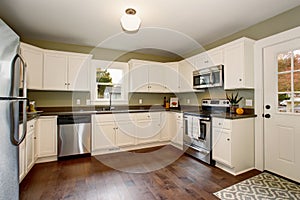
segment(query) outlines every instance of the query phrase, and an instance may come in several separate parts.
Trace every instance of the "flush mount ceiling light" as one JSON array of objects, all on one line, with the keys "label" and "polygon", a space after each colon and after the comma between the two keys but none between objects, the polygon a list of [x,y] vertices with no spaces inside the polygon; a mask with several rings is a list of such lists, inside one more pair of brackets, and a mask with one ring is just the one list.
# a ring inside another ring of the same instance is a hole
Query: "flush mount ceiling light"
[{"label": "flush mount ceiling light", "polygon": [[126,15],[125,13],[121,18],[121,25],[124,30],[130,32],[137,31],[139,28],[141,23],[141,19],[136,15],[136,10],[132,9],[133,8],[129,8],[125,10]]}]

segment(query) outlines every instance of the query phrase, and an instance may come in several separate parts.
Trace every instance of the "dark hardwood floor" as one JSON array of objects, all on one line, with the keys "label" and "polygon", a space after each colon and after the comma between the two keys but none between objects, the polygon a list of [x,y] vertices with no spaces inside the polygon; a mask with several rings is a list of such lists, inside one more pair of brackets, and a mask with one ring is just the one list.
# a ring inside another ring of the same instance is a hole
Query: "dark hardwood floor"
[{"label": "dark hardwood floor", "polygon": [[260,173],[259,171],[254,170],[235,177],[215,167],[211,167],[188,156],[183,154],[178,150],[170,146],[166,147],[100,156],[81,158],[40,164],[36,164],[20,185],[20,199],[25,200],[36,200],[40,199],[47,200],[56,200],[60,199],[77,200],[116,200],[120,199],[129,200],[150,200],[159,199],[163,200],[168,199],[174,200],[179,199],[187,199],[191,200],[196,199],[218,199],[212,194],[215,192]]}]

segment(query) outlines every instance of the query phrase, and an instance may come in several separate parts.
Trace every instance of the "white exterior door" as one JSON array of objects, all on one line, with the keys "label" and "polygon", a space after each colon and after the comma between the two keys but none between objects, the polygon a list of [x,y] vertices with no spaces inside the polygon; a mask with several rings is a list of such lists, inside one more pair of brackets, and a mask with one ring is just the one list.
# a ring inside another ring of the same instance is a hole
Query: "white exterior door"
[{"label": "white exterior door", "polygon": [[296,181],[300,183],[300,109],[300,39],[296,39],[286,42],[277,44],[264,49],[264,114],[265,156],[265,169]]}]

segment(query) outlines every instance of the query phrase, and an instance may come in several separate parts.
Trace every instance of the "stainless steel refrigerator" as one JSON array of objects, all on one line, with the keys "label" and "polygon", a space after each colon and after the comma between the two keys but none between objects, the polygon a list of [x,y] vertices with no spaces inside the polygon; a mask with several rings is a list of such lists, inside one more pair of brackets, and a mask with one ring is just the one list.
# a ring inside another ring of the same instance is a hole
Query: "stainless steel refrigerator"
[{"label": "stainless steel refrigerator", "polygon": [[[26,134],[26,106],[27,102],[26,97],[26,65],[24,61],[18,53],[19,51],[19,36],[7,25],[0,19],[0,137],[0,200],[15,200],[19,199],[19,160],[18,147],[25,138]],[[19,117],[20,113],[23,113],[23,131],[19,136]],[[20,90],[20,82],[23,86]]]}]

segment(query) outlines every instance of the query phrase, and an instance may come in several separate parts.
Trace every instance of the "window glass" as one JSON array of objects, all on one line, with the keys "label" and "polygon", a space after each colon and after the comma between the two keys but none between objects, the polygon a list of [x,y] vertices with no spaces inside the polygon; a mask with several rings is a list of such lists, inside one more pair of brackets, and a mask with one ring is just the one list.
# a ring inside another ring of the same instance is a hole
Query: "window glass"
[{"label": "window glass", "polygon": [[97,99],[110,99],[108,98],[115,99],[122,99],[122,86],[123,74],[123,70],[121,69],[106,69],[104,70],[100,68],[97,68],[96,72],[97,92]]},{"label": "window glass", "polygon": [[294,58],[293,56],[294,62],[294,70],[300,70],[300,50],[296,50],[292,53],[294,53]]},{"label": "window glass", "polygon": [[277,59],[278,61],[278,72],[290,71],[291,69],[291,52],[286,53],[285,54],[283,53],[278,55]]},{"label": "window glass", "polygon": [[291,90],[291,73],[286,73],[282,74],[278,74],[278,92],[290,92]]},{"label": "window glass", "polygon": [[277,62],[278,68],[277,67],[278,88],[278,100],[277,98],[278,106],[278,112],[285,112],[300,113],[300,50],[299,50],[288,51],[290,52],[280,53],[277,57]]}]

